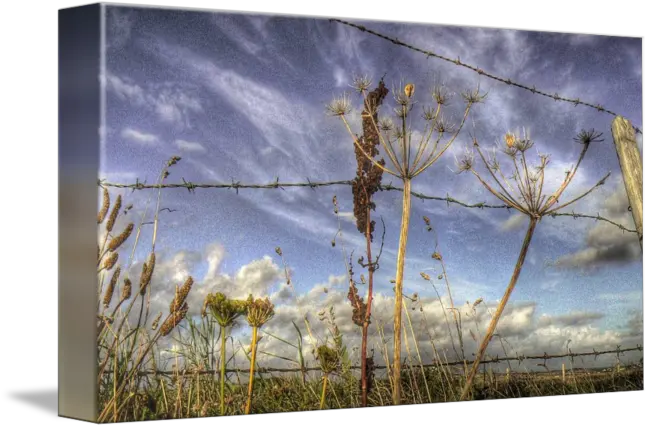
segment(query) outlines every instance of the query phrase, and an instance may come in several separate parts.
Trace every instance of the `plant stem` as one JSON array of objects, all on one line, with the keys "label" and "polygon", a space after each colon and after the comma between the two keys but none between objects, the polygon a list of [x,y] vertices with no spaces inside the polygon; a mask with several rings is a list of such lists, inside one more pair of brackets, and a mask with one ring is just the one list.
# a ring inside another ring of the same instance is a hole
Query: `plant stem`
[{"label": "plant stem", "polygon": [[476,357],[469,373],[464,387],[460,399],[464,400],[468,397],[474,378],[477,373],[479,364],[489,343],[492,338],[499,320],[506,305],[517,282],[534,232],[539,219],[535,217],[531,217],[524,241],[519,254],[514,271],[503,297],[492,318],[485,336],[481,343]]},{"label": "plant stem", "polygon": [[405,258],[408,234],[411,202],[411,179],[403,177],[403,185],[402,219],[401,223],[396,275],[395,297],[394,320],[394,346],[393,369],[393,403],[397,405],[401,404],[401,387],[400,383],[401,371],[401,330],[403,294],[403,282]]},{"label": "plant stem", "polygon": [[324,407],[325,403],[325,399],[327,390],[328,376],[329,375],[325,374],[323,376],[323,384],[321,398],[319,408],[321,411]]},{"label": "plant stem", "polygon": [[257,343],[258,327],[254,326],[252,329],[251,357],[250,371],[249,374],[248,397],[247,402],[245,408],[245,414],[249,414],[251,410],[252,395],[253,391],[254,376],[254,372],[256,360]]},{"label": "plant stem", "polygon": [[223,416],[225,411],[224,398],[225,381],[226,357],[226,327],[222,325],[220,329],[221,335],[220,363],[220,415]]},{"label": "plant stem", "polygon": [[371,241],[370,239],[371,221],[370,206],[367,207],[366,232],[366,242],[367,260],[369,265],[368,270],[369,275],[368,282],[368,290],[366,304],[366,311],[362,328],[361,362],[361,377],[362,399],[362,406],[367,408],[368,398],[367,356],[367,348],[368,330],[370,322],[372,298],[373,286],[373,282],[375,267],[372,263]]}]

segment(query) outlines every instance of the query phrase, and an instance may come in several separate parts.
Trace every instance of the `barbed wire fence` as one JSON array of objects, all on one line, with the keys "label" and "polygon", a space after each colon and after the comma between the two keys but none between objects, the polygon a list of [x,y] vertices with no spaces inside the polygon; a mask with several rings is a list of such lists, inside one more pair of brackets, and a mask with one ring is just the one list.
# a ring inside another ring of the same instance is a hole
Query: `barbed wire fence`
[{"label": "barbed wire fence", "polygon": [[[599,351],[592,349],[592,351],[578,352],[573,352],[569,348],[567,353],[553,354],[545,353],[541,355],[521,355],[500,357],[496,356],[485,359],[480,362],[481,365],[488,364],[495,364],[505,362],[518,362],[518,365],[522,365],[524,361],[533,360],[540,360],[544,363],[537,366],[542,366],[546,365],[547,360],[570,358],[573,362],[575,358],[584,357],[594,357],[595,361],[599,356],[613,354],[619,359],[622,354],[630,352],[643,352],[643,348],[640,344],[630,348],[622,348],[619,344],[616,349]],[[255,373],[299,373],[316,372],[321,371],[321,367],[286,368],[270,367],[258,367],[254,369]],[[471,364],[475,361],[466,359],[462,361],[443,362],[437,361],[421,365],[425,369],[455,366],[464,366],[465,364]],[[178,371],[157,370],[139,371],[140,376],[156,375],[163,376],[172,376],[177,375]],[[215,373],[219,373],[219,369],[200,369],[198,368],[186,373],[206,375],[212,375]],[[227,368],[226,373],[250,373],[250,368]],[[388,365],[375,365],[374,369],[379,370],[388,369]],[[349,368],[355,370],[362,368],[359,365],[353,365]],[[410,366],[414,368],[420,368],[420,365],[416,364]]]},{"label": "barbed wire fence", "polygon": [[[329,22],[336,22],[348,26],[375,36],[388,41],[393,44],[421,53],[427,56],[439,59],[470,70],[490,79],[531,92],[531,93],[550,98],[556,101],[567,102],[575,106],[582,105],[616,117],[620,115],[608,109],[598,103],[594,104],[589,102],[583,101],[579,98],[574,99],[561,96],[557,93],[552,93],[539,89],[534,85],[530,86],[514,81],[509,78],[505,78],[489,73],[478,67],[462,62],[459,57],[454,59],[442,55],[432,51],[423,49],[412,45],[408,43],[381,33],[362,25],[335,18],[331,18]],[[643,134],[640,128],[633,125],[634,130],[639,134]]]},{"label": "barbed wire fence", "polygon": [[[214,183],[196,183],[187,181],[182,177],[182,183],[150,184],[142,183],[137,179],[135,183],[116,183],[98,180],[98,185],[105,188],[109,187],[136,190],[165,189],[173,189],[182,188],[186,189],[191,193],[195,193],[195,189],[224,189],[235,190],[237,195],[241,189],[260,189],[264,190],[308,187],[313,190],[320,187],[343,186],[352,186],[353,180],[319,181],[313,181],[308,178],[306,182],[280,182],[279,177],[273,183],[260,184],[252,183],[248,184],[233,180],[229,183],[218,182]],[[466,208],[487,209],[511,209],[507,205],[499,204],[488,204],[484,202],[472,203],[461,201],[449,195],[443,196],[434,196],[412,191],[410,195],[423,200],[442,201],[447,203],[447,207],[453,204]],[[570,217],[574,219],[583,218],[606,222],[618,228],[624,232],[634,233],[638,232],[599,214],[595,215],[577,213],[573,211],[569,213],[554,213],[549,216],[554,217]],[[403,189],[390,184],[380,184],[379,191],[402,191]]]},{"label": "barbed wire fence", "polygon": [[[193,194],[199,189],[222,189],[233,190],[237,195],[242,189],[263,190],[298,188],[309,188],[313,190],[324,187],[343,186],[352,186],[354,180],[313,181],[308,177],[305,182],[280,182],[279,178],[269,183],[244,183],[233,179],[229,182],[216,182],[208,183],[187,181],[183,177],[181,183],[148,184],[137,179],[134,183],[117,183],[99,180],[98,185],[103,188],[119,188],[133,191],[159,189],[184,189]],[[480,68],[461,61],[459,57],[452,59],[429,50],[425,50],[363,26],[339,19],[329,20],[373,35],[394,44],[453,64],[470,70],[490,79],[557,101],[569,103],[575,106],[582,105],[616,117],[620,115],[598,104],[561,96],[557,93],[552,93],[489,73]],[[482,365],[515,362],[520,366],[526,361],[537,360],[541,362],[535,365],[549,370],[547,366],[548,360],[569,358],[574,363],[574,358],[594,357],[595,362],[602,355],[615,355],[619,364],[621,355],[630,352],[644,352],[641,345],[622,349],[619,344],[614,350],[574,352],[569,348],[566,353],[525,355],[522,354],[488,357],[479,362]],[[465,208],[476,209],[503,209],[510,210],[510,206],[499,204],[491,204],[484,202],[467,202],[454,198],[448,193],[444,196],[435,196],[413,191],[411,195],[422,200],[446,202],[447,207],[454,205]],[[569,217],[573,219],[586,219],[605,222],[625,232],[640,234],[638,230],[629,228],[598,213],[595,215],[573,212],[553,213],[551,217]],[[175,376],[182,374],[214,375],[218,370],[199,368],[188,368],[183,371],[153,370],[143,370],[138,372],[139,376]],[[321,372],[321,367],[282,368],[278,367],[256,367],[254,374]],[[428,369],[473,364],[475,360],[466,359],[457,361],[436,361],[429,363],[409,365],[414,369]],[[378,190],[383,191],[403,191],[402,188],[389,184],[380,184]],[[226,373],[237,373],[248,374],[252,371],[247,368],[227,368]],[[389,370],[389,365],[374,365],[374,370]],[[643,134],[640,128],[631,124],[636,133]],[[349,369],[358,370],[361,366],[352,364]],[[643,365],[643,358],[633,365]]]}]

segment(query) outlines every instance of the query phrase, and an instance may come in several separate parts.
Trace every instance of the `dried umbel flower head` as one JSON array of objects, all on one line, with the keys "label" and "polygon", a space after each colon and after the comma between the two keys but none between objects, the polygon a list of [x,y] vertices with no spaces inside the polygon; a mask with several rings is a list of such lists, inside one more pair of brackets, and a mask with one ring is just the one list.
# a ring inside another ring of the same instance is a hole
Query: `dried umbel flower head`
[{"label": "dried umbel flower head", "polygon": [[272,318],[275,315],[274,306],[268,298],[262,299],[254,299],[252,295],[249,295],[247,302],[247,320],[250,326],[260,328]]},{"label": "dried umbel flower head", "polygon": [[239,316],[246,314],[247,310],[247,302],[243,300],[228,299],[222,292],[218,292],[215,294],[208,294],[206,300],[209,311],[213,316],[220,326],[225,327],[231,326]]},{"label": "dried umbel flower head", "polygon": [[325,106],[332,117],[333,116],[342,116],[348,114],[352,110],[350,100],[347,94],[345,93],[339,97],[335,97],[331,103]]},{"label": "dried umbel flower head", "polygon": [[602,133],[598,132],[593,129],[589,130],[581,130],[574,139],[577,143],[584,144],[588,144],[592,142],[601,142],[605,139],[601,139]]},{"label": "dried umbel flower head", "polygon": [[108,251],[112,252],[116,251],[131,235],[134,228],[134,223],[129,223],[127,227],[117,236],[113,238],[110,242],[108,246]]},{"label": "dried umbel flower head", "polygon": [[354,87],[357,91],[361,93],[367,91],[372,83],[371,78],[367,75],[360,75],[354,77],[352,87]]},{"label": "dried umbel flower head", "polygon": [[98,214],[97,220],[98,224],[101,224],[104,220],[107,215],[110,205],[110,200],[109,193],[107,189],[108,188],[103,188],[103,200],[102,207],[99,213]]},{"label": "dried umbel flower head", "polygon": [[340,359],[339,354],[337,350],[326,345],[322,345],[318,347],[316,352],[318,361],[319,361],[323,373],[328,374],[335,372],[338,368],[340,364]]},{"label": "dried umbel flower head", "polygon": [[184,303],[191,289],[194,282],[192,277],[190,275],[181,287],[176,287],[176,292],[175,296],[173,300],[170,304],[170,312],[173,313],[180,309]]}]

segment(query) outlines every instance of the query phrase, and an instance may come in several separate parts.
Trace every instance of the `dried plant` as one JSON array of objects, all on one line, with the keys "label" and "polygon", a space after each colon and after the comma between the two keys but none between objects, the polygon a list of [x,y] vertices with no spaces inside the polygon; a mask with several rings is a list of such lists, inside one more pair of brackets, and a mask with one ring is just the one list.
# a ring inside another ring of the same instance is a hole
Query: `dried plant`
[{"label": "dried plant", "polygon": [[503,203],[529,217],[529,224],[512,276],[505,292],[492,318],[469,373],[461,395],[462,400],[466,399],[470,393],[474,378],[478,370],[478,366],[495,331],[496,327],[520,275],[529,247],[537,225],[544,216],[552,214],[570,205],[586,196],[596,188],[604,184],[610,173],[605,176],[590,189],[568,201],[556,206],[565,190],[571,183],[592,142],[600,142],[602,134],[592,130],[580,132],[574,139],[582,148],[575,166],[571,169],[566,171],[564,180],[558,188],[551,194],[544,193],[545,170],[549,163],[549,156],[542,154],[538,155],[539,162],[532,170],[527,159],[527,152],[535,145],[527,132],[505,133],[502,152],[510,159],[512,172],[510,176],[504,172],[494,153],[489,159],[485,157],[476,138],[472,143],[493,182],[488,182],[474,169],[475,157],[471,152],[457,161],[458,173],[471,172],[485,188]]},{"label": "dried plant", "polygon": [[226,356],[226,350],[227,328],[232,326],[237,318],[247,313],[248,303],[243,300],[228,299],[223,293],[219,292],[215,294],[208,294],[206,300],[207,310],[219,324],[220,330],[220,415],[224,415],[225,409],[225,400],[224,396],[225,382]]},{"label": "dried plant", "polygon": [[[385,152],[391,163],[390,168],[378,161],[367,152],[351,128],[347,118],[351,107],[348,97],[344,95],[333,100],[327,107],[330,114],[339,117],[344,124],[356,147],[372,165],[403,181],[402,213],[395,284],[394,333],[393,386],[393,404],[401,404],[401,328],[403,297],[403,282],[411,203],[411,182],[439,159],[456,139],[466,120],[473,105],[484,101],[485,95],[481,95],[478,89],[461,93],[466,105],[461,122],[455,129],[441,114],[443,106],[449,101],[444,87],[437,87],[431,90],[436,105],[432,108],[423,108],[424,129],[415,147],[412,139],[413,133],[410,127],[411,113],[415,105],[415,85],[410,83],[394,92],[395,112],[400,124],[395,126],[390,119],[383,121],[380,128],[374,119],[377,107],[368,98],[369,79],[365,77],[355,81],[355,89],[362,95],[365,106]],[[448,140],[443,141],[444,136],[448,136]]]},{"label": "dried plant", "polygon": [[258,339],[258,329],[268,322],[274,315],[274,306],[268,298],[262,299],[255,299],[250,294],[247,303],[247,320],[252,329],[251,355],[249,380],[247,397],[247,401],[245,407],[245,414],[251,413],[251,406],[253,394],[254,376]]},{"label": "dried plant", "polygon": [[[122,209],[122,198],[120,194],[110,210],[110,193],[104,188],[103,195],[103,203],[97,217],[98,224],[104,224],[105,235],[98,247],[97,264],[98,272],[107,271],[117,267],[103,294],[103,283],[106,273],[100,274],[99,294],[105,309],[110,305],[115,291],[120,290],[119,301],[110,314],[106,311],[98,316],[97,340],[99,351],[98,380],[100,384],[106,380],[106,373],[111,372],[112,380],[110,392],[101,396],[107,396],[97,418],[98,422],[117,421],[121,411],[128,408],[139,397],[125,396],[126,388],[139,388],[142,379],[141,370],[150,361],[155,365],[156,359],[154,355],[150,356],[160,338],[169,335],[180,323],[188,313],[188,306],[185,301],[192,282],[192,278],[178,290],[178,296],[171,305],[169,314],[164,318],[159,314],[155,319],[151,327],[152,335],[146,325],[151,297],[146,300],[141,296],[145,295],[152,279],[155,267],[155,259],[154,243],[156,236],[156,228],[153,234],[153,247],[143,266],[137,291],[133,294],[132,282],[127,274],[124,279],[122,288],[117,288],[120,276],[129,272],[136,250],[147,210],[142,214],[141,222],[137,227],[131,254],[127,266],[117,266],[123,245],[135,232],[135,225],[129,222],[117,236],[112,234],[121,216],[127,214],[132,208],[131,204]],[[168,174],[167,169],[178,162],[180,157],[173,157],[165,165],[157,184],[163,184],[165,178]],[[137,304],[140,308],[137,322],[132,321],[131,309]],[[128,306],[124,311],[120,308],[126,301]],[[143,316],[144,306],[146,310],[145,320]],[[159,212],[159,195],[157,212]]]},{"label": "dried plant", "polygon": [[316,348],[316,356],[323,373],[323,383],[320,402],[319,409],[323,409],[325,405],[325,401],[328,383],[330,374],[338,370],[340,363],[340,359],[339,352],[334,348],[332,348],[327,345],[322,345]]},{"label": "dried plant", "polygon": [[[371,211],[375,210],[375,204],[372,197],[378,191],[382,180],[383,170],[373,163],[379,153],[378,148],[379,142],[379,125],[378,110],[389,92],[382,79],[374,90],[370,91],[365,98],[362,114],[362,127],[363,133],[355,147],[355,155],[357,166],[356,176],[352,183],[353,203],[357,229],[365,237],[367,262],[364,266],[368,268],[368,287],[365,301],[360,297],[356,286],[351,277],[349,287],[348,298],[353,308],[353,322],[362,328],[361,361],[361,379],[362,405],[367,407],[369,390],[372,385],[368,367],[367,349],[373,291],[374,274],[378,267],[378,261],[373,262],[372,247],[373,235],[375,228],[375,221],[371,219]],[[370,85],[370,80],[366,77],[356,77],[355,85],[359,91],[367,90]],[[382,159],[377,162],[383,166],[386,162]],[[369,155],[372,160],[368,159],[363,152]]]}]

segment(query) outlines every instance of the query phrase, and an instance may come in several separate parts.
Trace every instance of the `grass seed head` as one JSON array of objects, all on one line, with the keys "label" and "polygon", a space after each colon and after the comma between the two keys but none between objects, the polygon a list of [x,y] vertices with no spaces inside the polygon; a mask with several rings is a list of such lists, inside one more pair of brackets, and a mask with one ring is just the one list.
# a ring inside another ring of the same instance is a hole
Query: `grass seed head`
[{"label": "grass seed head", "polygon": [[130,279],[125,277],[124,281],[124,285],[122,289],[121,297],[120,301],[122,302],[129,299],[131,297],[132,293],[132,283]]},{"label": "grass seed head", "polygon": [[129,223],[127,227],[117,236],[111,240],[108,246],[108,251],[112,252],[116,251],[131,235],[134,228],[134,223]]},{"label": "grass seed head", "polygon": [[106,308],[109,306],[112,299],[115,287],[120,275],[121,269],[120,267],[117,267],[113,273],[112,277],[106,289],[104,296],[103,303]]},{"label": "grass seed head", "polygon": [[153,321],[151,327],[153,331],[157,329],[160,320],[162,315],[162,312],[159,312],[155,319]]},{"label": "grass seed head", "polygon": [[186,315],[188,311],[188,306],[185,302],[179,309],[169,314],[164,322],[161,326],[160,331],[161,336],[166,336],[183,320]]},{"label": "grass seed head", "polygon": [[182,286],[177,288],[175,297],[174,298],[170,305],[170,312],[173,313],[179,310],[184,303],[191,289],[194,282],[192,277],[190,275]]},{"label": "grass seed head", "polygon": [[106,231],[111,232],[113,228],[117,218],[120,211],[122,201],[121,196],[120,194],[117,198],[106,224]]},{"label": "grass seed head", "polygon": [[114,252],[104,261],[103,268],[107,270],[111,270],[117,262],[119,256],[117,252]]},{"label": "grass seed head", "polygon": [[145,294],[147,286],[148,286],[151,280],[155,265],[156,257],[153,251],[149,256],[148,261],[144,263],[142,271],[140,278],[140,294],[143,295]]},{"label": "grass seed head", "polygon": [[103,188],[103,200],[102,207],[99,213],[98,214],[97,220],[98,224],[101,224],[104,220],[107,215],[110,205],[110,200],[109,193],[107,189],[108,188]]}]

